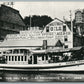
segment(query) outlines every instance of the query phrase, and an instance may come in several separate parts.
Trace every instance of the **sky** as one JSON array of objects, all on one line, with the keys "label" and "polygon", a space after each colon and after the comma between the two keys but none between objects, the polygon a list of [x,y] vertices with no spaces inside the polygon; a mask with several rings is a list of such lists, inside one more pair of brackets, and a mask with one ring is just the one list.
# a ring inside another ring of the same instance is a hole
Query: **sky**
[{"label": "sky", "polygon": [[[40,1],[35,2],[33,1],[28,1],[30,2],[26,1],[24,2],[18,1],[20,2],[15,1],[17,2],[14,2],[13,8],[17,9],[17,11],[18,9],[23,18],[26,16],[33,15],[47,15],[54,19],[54,18],[58,18],[62,20],[64,16],[65,18],[65,19],[69,20],[70,18],[70,9],[72,12],[72,18],[74,18],[75,12],[77,9],[84,9],[84,2],[80,1],[82,2],[71,2],[67,1],[69,2],[64,1],[66,2],[59,1],[61,2],[55,1],[42,1],[44,2]],[[4,2],[0,2],[0,4],[2,3]]]}]

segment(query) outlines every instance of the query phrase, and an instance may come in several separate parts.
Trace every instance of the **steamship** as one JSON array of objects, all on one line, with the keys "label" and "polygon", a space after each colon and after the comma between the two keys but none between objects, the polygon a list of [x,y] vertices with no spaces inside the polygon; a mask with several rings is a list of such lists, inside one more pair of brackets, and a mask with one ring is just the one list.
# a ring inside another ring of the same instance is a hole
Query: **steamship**
[{"label": "steamship", "polygon": [[55,19],[55,20],[49,23],[44,29],[45,30],[39,30],[38,27],[34,27],[27,30],[22,31],[21,30],[19,34],[8,34],[4,40],[4,41],[0,43],[0,70],[9,70],[30,71],[84,71],[84,54],[83,47],[74,47],[73,49],[73,33],[72,29],[71,29],[62,21],[58,19]]}]

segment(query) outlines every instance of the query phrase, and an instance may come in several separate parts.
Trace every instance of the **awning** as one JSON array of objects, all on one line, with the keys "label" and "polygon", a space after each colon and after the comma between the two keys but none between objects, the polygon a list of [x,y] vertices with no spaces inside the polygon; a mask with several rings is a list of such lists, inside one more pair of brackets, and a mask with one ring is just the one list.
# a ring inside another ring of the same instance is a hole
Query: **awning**
[{"label": "awning", "polygon": [[82,47],[75,47],[73,48],[60,49],[52,49],[40,50],[32,50],[31,52],[34,54],[41,54],[54,53],[63,53],[75,51],[82,49]]},{"label": "awning", "polygon": [[69,52],[70,51],[69,47],[68,49],[49,49],[48,48],[47,53],[58,53],[65,52]]}]

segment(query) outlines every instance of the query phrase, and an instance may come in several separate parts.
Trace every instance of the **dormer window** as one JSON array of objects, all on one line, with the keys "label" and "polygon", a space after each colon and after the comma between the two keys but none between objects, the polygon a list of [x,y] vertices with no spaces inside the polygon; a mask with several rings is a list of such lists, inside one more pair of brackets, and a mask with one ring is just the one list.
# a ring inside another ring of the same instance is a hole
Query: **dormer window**
[{"label": "dormer window", "polygon": [[66,25],[63,25],[63,31],[66,31]]}]

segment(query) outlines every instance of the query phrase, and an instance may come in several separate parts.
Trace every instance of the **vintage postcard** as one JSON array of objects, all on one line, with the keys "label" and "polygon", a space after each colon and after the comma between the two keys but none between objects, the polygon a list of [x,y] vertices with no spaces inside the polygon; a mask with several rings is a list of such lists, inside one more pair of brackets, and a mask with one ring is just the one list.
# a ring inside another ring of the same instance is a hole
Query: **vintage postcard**
[{"label": "vintage postcard", "polygon": [[84,82],[84,32],[84,2],[82,1],[77,2],[73,1],[46,1],[0,1],[0,82],[64,82]]}]

